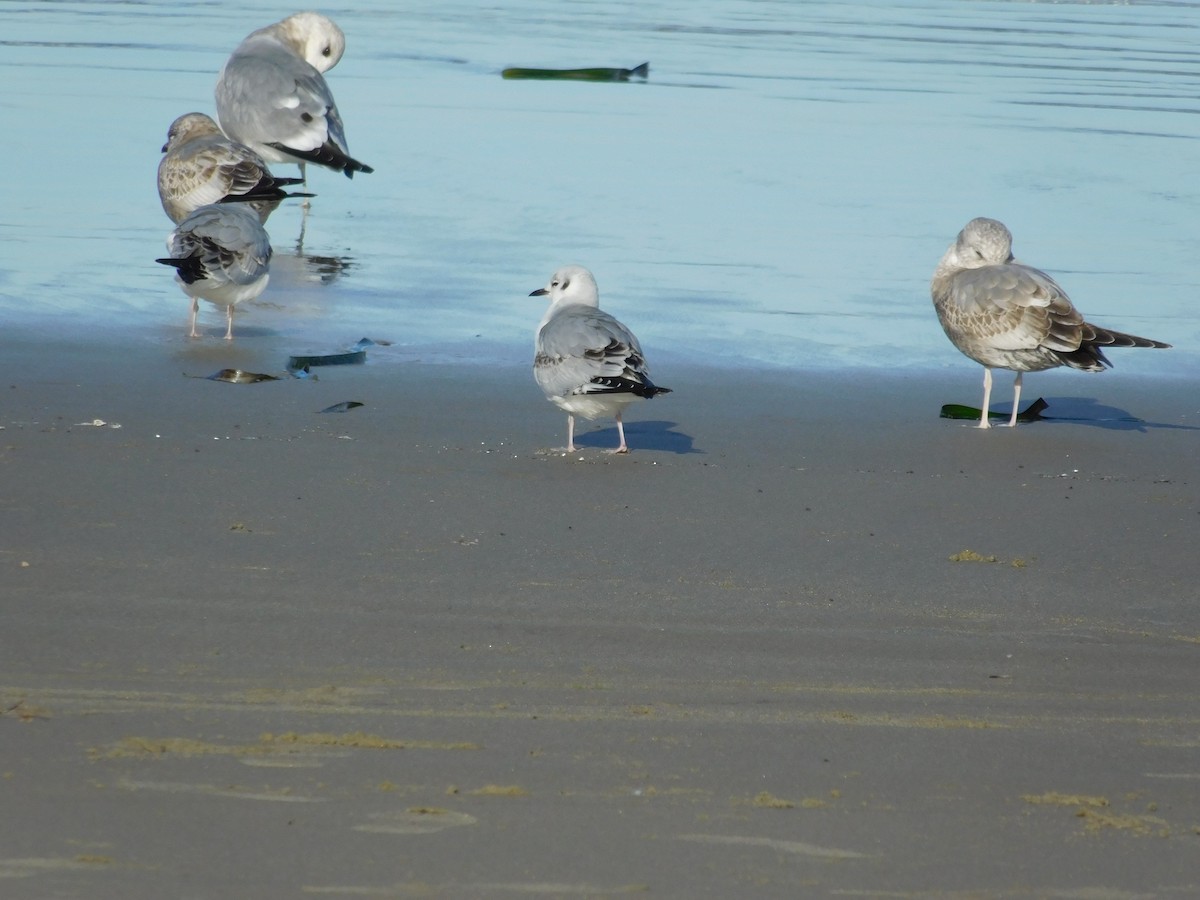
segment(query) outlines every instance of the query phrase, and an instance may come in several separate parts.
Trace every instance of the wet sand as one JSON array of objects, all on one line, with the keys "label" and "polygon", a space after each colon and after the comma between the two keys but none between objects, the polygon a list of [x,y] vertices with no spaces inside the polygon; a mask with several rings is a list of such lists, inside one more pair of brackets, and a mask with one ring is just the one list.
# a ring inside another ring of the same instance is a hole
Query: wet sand
[{"label": "wet sand", "polygon": [[[1028,377],[1025,395],[1049,400],[1048,414],[1084,418],[982,432],[936,417],[942,402],[979,403],[979,369],[968,363],[935,374],[764,372],[697,369],[659,361],[655,374],[676,392],[630,411],[628,457],[604,454],[617,438],[610,422],[583,428],[584,451],[567,456],[547,450],[565,435],[565,417],[542,399],[522,358],[505,368],[427,363],[396,347],[387,362],[319,371],[319,379],[235,385],[184,377],[230,366],[278,373],[286,358],[253,338],[131,348],[37,343],[27,337],[5,346],[0,414],[0,792],[0,892],[5,898],[666,896],[1171,897],[1200,893],[1200,643],[1196,551],[1200,520],[1200,406],[1189,383],[1139,379],[1122,354],[1104,376],[1050,373]],[[342,400],[365,404],[344,414],[317,412]]]}]

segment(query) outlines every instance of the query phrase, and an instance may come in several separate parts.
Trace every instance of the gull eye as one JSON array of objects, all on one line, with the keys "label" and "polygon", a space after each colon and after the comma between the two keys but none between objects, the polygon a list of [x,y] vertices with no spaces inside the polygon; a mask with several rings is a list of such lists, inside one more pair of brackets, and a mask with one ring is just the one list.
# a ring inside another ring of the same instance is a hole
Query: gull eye
[{"label": "gull eye", "polygon": [[322,51],[322,56],[328,57],[331,55],[332,49],[330,45],[326,45]]}]

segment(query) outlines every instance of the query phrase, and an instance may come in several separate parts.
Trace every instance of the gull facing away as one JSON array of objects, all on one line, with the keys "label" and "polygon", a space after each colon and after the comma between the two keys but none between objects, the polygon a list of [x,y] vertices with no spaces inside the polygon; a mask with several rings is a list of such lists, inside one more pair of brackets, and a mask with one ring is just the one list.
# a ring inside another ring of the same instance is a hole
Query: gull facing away
[{"label": "gull facing away", "polygon": [[158,263],[175,267],[177,282],[192,301],[188,336],[198,337],[195,325],[200,298],[226,308],[227,322],[226,340],[232,340],[233,307],[243,301],[257,298],[267,286],[269,263],[272,251],[267,234],[254,211],[241,204],[218,204],[201,207],[182,220],[166,241],[169,257],[157,259]]},{"label": "gull facing away", "polygon": [[1109,330],[1086,322],[1060,286],[1046,273],[1016,261],[1012,254],[1012,235],[998,220],[980,217],[968,222],[938,264],[931,282],[931,295],[939,319],[949,339],[962,353],[984,366],[984,390],[980,428],[990,428],[988,419],[993,367],[1016,371],[1010,427],[1016,426],[1023,373],[1064,366],[1097,373],[1112,365],[1101,350],[1105,347],[1169,348],[1169,344]]},{"label": "gull facing away", "polygon": [[547,286],[531,292],[530,296],[550,296],[550,306],[539,324],[535,341],[534,377],[547,399],[568,413],[567,452],[575,452],[574,427],[576,414],[591,420],[603,416],[615,416],[620,445],[612,452],[628,453],[622,419],[624,407],[635,401],[671,391],[652,383],[638,340],[630,330],[611,315],[599,309],[598,288],[592,273],[582,266],[568,265],[555,272]]},{"label": "gull facing away", "polygon": [[250,147],[269,163],[284,162],[300,164],[302,179],[305,163],[311,162],[342,172],[351,179],[356,171],[371,173],[374,169],[350,157],[341,119],[334,98],[322,75],[337,64],[345,49],[345,35],[331,19],[314,12],[301,12],[258,30],[246,37],[225,63],[215,90],[218,119],[227,136]]},{"label": "gull facing away", "polygon": [[165,212],[176,225],[201,206],[223,202],[242,202],[255,211],[263,224],[284,198],[311,197],[308,193],[289,193],[282,188],[301,183],[300,178],[276,178],[270,173],[264,160],[250,148],[226,137],[212,118],[202,113],[192,112],[178,117],[171,125],[158,169],[158,191]]}]

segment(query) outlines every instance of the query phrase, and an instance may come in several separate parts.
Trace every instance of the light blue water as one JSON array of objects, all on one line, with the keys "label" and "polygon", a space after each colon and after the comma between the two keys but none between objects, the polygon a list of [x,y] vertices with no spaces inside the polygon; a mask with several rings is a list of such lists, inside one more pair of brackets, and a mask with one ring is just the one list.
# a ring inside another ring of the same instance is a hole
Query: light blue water
[{"label": "light blue water", "polygon": [[[597,273],[603,305],[636,329],[659,371],[670,359],[822,368],[968,365],[943,336],[928,301],[928,279],[945,248],[968,218],[988,214],[1010,225],[1019,258],[1052,272],[1091,321],[1175,343],[1175,351],[1114,353],[1120,370],[1200,374],[1197,145],[1200,104],[1200,3],[858,2],[735,0],[645,3],[527,0],[504,4],[431,2],[324,3],[347,34],[348,53],[329,75],[354,155],[377,169],[352,181],[324,169],[309,175],[318,197],[303,229],[298,205],[278,210],[268,225],[276,251],[271,286],[235,323],[236,340],[267,342],[286,350],[339,346],[366,335],[398,341],[398,353],[462,361],[527,358],[543,301],[526,297],[561,263],[581,262]],[[158,203],[154,175],[167,125],[183,111],[213,111],[212,86],[227,55],[246,33],[301,8],[280,3],[50,2],[0,0],[0,68],[8,161],[0,206],[0,313],[9,327],[137,342],[184,342],[188,302],[156,258],[170,226]],[[504,81],[504,66],[633,66],[649,59],[652,75],[645,85]],[[223,314],[205,303],[200,323],[217,335]]]}]

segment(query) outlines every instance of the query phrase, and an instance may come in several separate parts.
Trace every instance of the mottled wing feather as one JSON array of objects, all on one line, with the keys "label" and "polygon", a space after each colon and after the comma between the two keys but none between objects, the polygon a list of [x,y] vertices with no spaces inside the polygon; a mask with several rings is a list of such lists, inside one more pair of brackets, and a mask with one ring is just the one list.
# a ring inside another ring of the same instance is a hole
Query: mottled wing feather
[{"label": "mottled wing feather", "polygon": [[967,332],[993,349],[1010,351],[1042,348],[1067,352],[1078,349],[1083,338],[1083,319],[1062,290],[1050,276],[1036,269],[1015,263],[960,270],[951,277],[943,311],[951,326]]},{"label": "mottled wing feather", "polygon": [[241,217],[224,215],[218,210],[199,213],[188,230],[174,232],[170,247],[171,256],[178,260],[188,259],[192,261],[188,267],[179,267],[183,278],[190,284],[202,277],[217,283],[249,285],[261,278],[273,252],[262,228],[252,229],[249,222]]},{"label": "mottled wing feather", "polygon": [[568,307],[557,314],[539,331],[534,368],[536,380],[548,396],[586,393],[633,392],[646,383],[648,374],[640,346],[635,336],[617,320],[603,311],[583,307],[576,309]]}]

